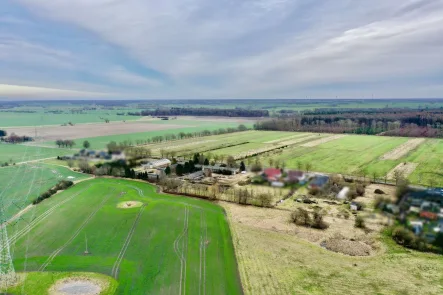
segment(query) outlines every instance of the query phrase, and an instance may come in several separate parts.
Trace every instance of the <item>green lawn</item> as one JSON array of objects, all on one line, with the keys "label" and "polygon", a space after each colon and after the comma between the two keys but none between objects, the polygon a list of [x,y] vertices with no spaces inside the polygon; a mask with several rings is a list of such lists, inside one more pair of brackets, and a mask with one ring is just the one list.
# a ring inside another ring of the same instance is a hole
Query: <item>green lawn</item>
[{"label": "green lawn", "polygon": [[[8,228],[12,246],[15,266],[17,271],[34,271],[43,270],[42,265],[46,266],[45,271],[80,272],[94,272],[116,277],[119,284],[116,294],[180,294],[200,294],[242,294],[229,227],[223,209],[209,202],[189,198],[165,195],[156,193],[155,187],[148,184],[126,180],[112,179],[96,179],[83,182],[70,189],[43,202],[23,216],[23,220]],[[118,209],[117,204],[126,201],[142,201],[146,207]],[[84,255],[86,237],[88,241],[89,255]],[[52,208],[56,208],[46,217],[42,214]],[[27,228],[31,228],[29,234],[19,235]],[[53,259],[47,259],[54,253]],[[122,259],[119,264],[119,253]]]},{"label": "green lawn", "polygon": [[65,180],[71,177],[70,180],[75,181],[81,180],[90,177],[89,175],[73,172],[67,168],[53,165],[49,165],[37,163],[25,164],[0,168],[0,199],[3,205],[3,214],[2,218],[8,219],[31,203],[37,197],[43,192],[54,186],[61,180]]}]

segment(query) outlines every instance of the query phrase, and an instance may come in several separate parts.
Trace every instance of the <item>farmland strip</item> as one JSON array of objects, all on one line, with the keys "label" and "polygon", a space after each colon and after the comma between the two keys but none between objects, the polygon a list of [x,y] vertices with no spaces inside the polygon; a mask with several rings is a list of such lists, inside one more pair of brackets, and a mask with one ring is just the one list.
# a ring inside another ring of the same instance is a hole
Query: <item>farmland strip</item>
[{"label": "farmland strip", "polygon": [[80,233],[83,229],[110,198],[112,194],[111,192],[107,197],[103,199],[103,200],[100,204],[97,209],[93,211],[77,230],[71,237],[68,241],[52,253],[45,262],[39,269],[39,271],[43,271],[52,261],[55,257],[73,241]]},{"label": "farmland strip", "polygon": [[380,158],[383,160],[396,160],[406,155],[411,151],[416,148],[426,140],[427,139],[421,138],[413,138],[415,139],[411,139],[399,146],[389,152],[385,154]]},{"label": "farmland strip", "polygon": [[339,139],[346,136],[347,135],[340,134],[338,135],[334,135],[316,140],[308,142],[300,146],[307,147],[314,147],[322,144],[331,141],[338,139]]},{"label": "farmland strip", "polygon": [[117,279],[118,272],[122,261],[128,247],[131,241],[137,225],[142,214],[146,206],[146,204],[144,204],[139,211],[130,230],[128,234],[121,250],[116,261],[113,266],[113,268],[111,274],[113,277]]}]

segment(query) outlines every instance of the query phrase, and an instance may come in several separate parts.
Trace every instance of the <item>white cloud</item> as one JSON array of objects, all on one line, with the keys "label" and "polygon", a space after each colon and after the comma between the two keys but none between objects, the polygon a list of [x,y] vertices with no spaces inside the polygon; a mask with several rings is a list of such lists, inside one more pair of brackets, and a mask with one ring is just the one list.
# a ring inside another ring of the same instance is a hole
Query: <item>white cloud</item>
[{"label": "white cloud", "polygon": [[[96,34],[104,40],[121,48],[143,64],[171,77],[176,85],[175,89],[165,89],[155,94],[172,97],[177,94],[201,97],[271,97],[275,95],[282,97],[302,97],[307,93],[323,95],[326,85],[343,94],[355,92],[336,88],[344,85],[351,86],[360,83],[383,83],[380,96],[384,93],[408,96],[413,78],[441,74],[443,45],[443,0],[416,0],[412,1],[396,0],[353,0],[320,1],[314,0],[246,0],[242,1],[172,0],[155,1],[137,0],[116,1],[112,0],[18,0],[40,16],[80,27]],[[118,68],[107,72],[106,77],[126,84],[155,85],[157,81]],[[443,96],[439,88],[433,88],[432,96]],[[305,89],[320,87],[317,92]],[[208,83],[208,79],[215,81],[216,86]]]},{"label": "white cloud", "polygon": [[83,91],[60,89],[40,87],[35,87],[16,85],[0,84],[0,97],[9,98],[67,98],[71,98],[88,97],[88,98],[109,96],[111,94],[107,93],[87,92]]},{"label": "white cloud", "polygon": [[105,76],[115,82],[124,84],[128,85],[147,86],[151,86],[155,87],[163,85],[160,80],[154,79],[137,74],[131,72],[122,67],[114,67],[104,73],[104,77]]}]

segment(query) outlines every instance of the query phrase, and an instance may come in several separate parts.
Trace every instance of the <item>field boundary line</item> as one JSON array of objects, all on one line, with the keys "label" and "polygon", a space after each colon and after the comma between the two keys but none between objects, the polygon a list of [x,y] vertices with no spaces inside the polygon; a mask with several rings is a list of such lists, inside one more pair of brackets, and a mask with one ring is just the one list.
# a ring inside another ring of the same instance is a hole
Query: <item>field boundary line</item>
[{"label": "field boundary line", "polygon": [[201,213],[201,221],[200,225],[201,229],[200,234],[200,258],[199,279],[199,295],[202,293],[205,295],[206,293],[206,252],[207,234],[207,230],[206,215],[203,210]]},{"label": "field boundary line", "polygon": [[113,266],[111,273],[111,277],[112,275],[116,280],[117,278],[118,272],[122,261],[128,247],[131,241],[137,225],[141,216],[144,211],[146,204],[144,204],[139,211],[128,234],[123,245],[122,249],[121,249],[116,261]]},{"label": "field boundary line", "polygon": [[104,205],[110,198],[112,194],[112,192],[111,191],[106,198],[104,198],[96,210],[94,210],[75,232],[68,241],[52,253],[45,262],[39,269],[39,271],[43,271],[53,260],[56,256],[68,246],[80,233],[84,228],[96,214]]}]

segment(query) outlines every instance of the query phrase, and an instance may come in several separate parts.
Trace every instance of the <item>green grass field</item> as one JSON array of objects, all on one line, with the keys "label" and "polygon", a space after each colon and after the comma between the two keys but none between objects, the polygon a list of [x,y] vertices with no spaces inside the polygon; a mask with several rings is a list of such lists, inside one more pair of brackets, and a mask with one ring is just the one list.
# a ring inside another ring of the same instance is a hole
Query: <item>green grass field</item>
[{"label": "green grass field", "polygon": [[[120,142],[127,141],[131,141],[134,143],[138,140],[145,140],[152,137],[157,136],[163,136],[166,134],[174,134],[176,135],[181,132],[189,133],[201,131],[206,130],[210,130],[210,131],[222,128],[234,127],[238,127],[239,123],[223,122],[201,122],[185,120],[172,120],[167,123],[162,124],[174,124],[176,123],[184,126],[174,129],[163,130],[157,131],[141,132],[125,134],[94,137],[78,139],[74,140],[76,144],[75,147],[77,148],[81,148],[82,144],[85,140],[89,141],[92,149],[105,149],[107,144],[112,141]],[[56,146],[54,141],[53,141],[43,143],[46,145],[52,146]],[[250,127],[252,124],[244,124]]]},{"label": "green grass field", "polygon": [[48,165],[36,163],[18,165],[0,168],[0,198],[3,203],[3,214],[2,219],[7,220],[28,205],[43,192],[52,187],[60,181],[69,179],[73,181],[77,181],[90,177],[89,175],[73,172],[67,168],[53,165]]},{"label": "green grass field", "polygon": [[[64,110],[63,114],[45,113],[42,108],[35,108],[36,113],[24,113],[0,112],[0,127],[25,126],[57,125],[59,125],[70,122],[75,124],[84,123],[104,122],[104,118],[111,120],[109,121],[136,120],[141,117],[133,116],[121,116],[116,114],[120,110],[92,110],[84,111],[84,113],[78,114],[72,114],[65,105],[64,107],[59,108]],[[33,108],[24,108],[27,110]]]},{"label": "green grass field", "polygon": [[0,143],[0,163],[8,162],[10,164],[30,161],[34,160],[60,156],[74,153],[75,150],[44,147],[26,145],[18,144],[12,144]]},{"label": "green grass field", "polygon": [[[242,294],[229,227],[223,209],[209,202],[195,199],[158,194],[153,186],[139,182],[115,179],[95,179],[82,182],[62,193],[54,196],[28,211],[19,222],[8,227],[15,267],[17,271],[94,272],[115,277],[118,282],[117,294]],[[120,202],[137,201],[143,202],[144,206],[135,208],[123,209],[116,208]],[[89,255],[84,255],[85,247],[85,238],[87,238]]]}]

